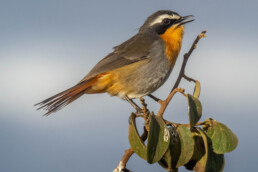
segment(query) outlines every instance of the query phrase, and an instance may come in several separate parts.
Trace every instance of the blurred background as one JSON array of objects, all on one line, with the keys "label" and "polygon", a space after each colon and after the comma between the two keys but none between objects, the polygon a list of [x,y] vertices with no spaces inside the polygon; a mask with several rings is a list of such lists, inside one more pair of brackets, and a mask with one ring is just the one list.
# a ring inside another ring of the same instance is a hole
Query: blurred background
[{"label": "blurred background", "polygon": [[[125,149],[129,148],[128,137],[128,118],[133,108],[126,102],[116,97],[111,97],[107,94],[87,95],[58,112],[47,117],[42,117],[44,111],[36,111],[34,104],[73,85],[83,78],[96,63],[111,51],[113,47],[121,43],[137,33],[138,29],[149,15],[158,10],[167,9],[175,11],[182,15],[195,15],[195,21],[186,25],[186,29],[182,49],[174,70],[166,84],[153,94],[158,97],[164,99],[172,88],[181,66],[183,54],[189,49],[196,36],[203,30],[207,30],[207,38],[201,40],[188,62],[186,69],[186,74],[200,81],[202,88],[200,99],[203,106],[203,120],[210,117],[224,123],[235,132],[239,139],[239,144],[236,150],[226,155],[225,172],[255,171],[258,161],[257,156],[258,132],[258,108],[257,104],[258,86],[258,60],[257,56],[258,24],[257,0],[250,0],[245,2],[240,0],[195,1],[183,0],[178,1],[170,0],[157,1],[153,0],[111,0],[107,1],[91,0],[22,0],[1,0],[0,5],[0,149],[0,172],[47,172],[96,171],[112,171],[121,159]],[[164,117],[174,122],[187,123],[187,100],[178,94],[171,102]],[[138,157],[133,155],[127,166],[132,171],[144,171],[149,172],[166,171],[156,164],[150,165]],[[146,97],[149,109],[157,112],[159,105]],[[187,93],[192,93],[194,84],[183,81],[180,86],[186,88]],[[186,171],[183,166],[180,171]]]}]

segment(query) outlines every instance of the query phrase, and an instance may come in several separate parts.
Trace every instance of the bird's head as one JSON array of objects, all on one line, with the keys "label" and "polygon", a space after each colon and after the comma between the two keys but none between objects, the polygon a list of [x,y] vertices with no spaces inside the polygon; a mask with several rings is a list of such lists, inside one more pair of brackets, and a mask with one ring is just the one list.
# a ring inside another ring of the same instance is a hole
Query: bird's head
[{"label": "bird's head", "polygon": [[166,30],[172,27],[175,28],[175,29],[180,27],[187,23],[194,21],[194,19],[186,20],[192,17],[194,16],[192,15],[185,16],[183,17],[178,14],[178,13],[168,10],[161,10],[154,13],[147,18],[145,22],[140,29],[140,31],[151,30],[155,32],[160,35],[166,32]]}]

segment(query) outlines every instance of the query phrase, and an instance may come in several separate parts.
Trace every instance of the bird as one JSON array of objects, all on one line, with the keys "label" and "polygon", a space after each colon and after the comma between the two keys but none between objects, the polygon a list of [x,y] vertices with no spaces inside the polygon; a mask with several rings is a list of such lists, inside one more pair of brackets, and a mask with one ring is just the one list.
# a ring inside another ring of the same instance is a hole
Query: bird
[{"label": "bird", "polygon": [[138,112],[142,110],[133,100],[141,97],[150,95],[162,85],[164,84],[174,67],[181,48],[184,31],[184,25],[195,20],[190,18],[194,15],[181,16],[176,12],[169,10],[159,10],[148,17],[139,29],[138,33],[126,41],[119,45],[114,47],[112,52],[98,62],[82,80],[70,88],[42,101],[36,104],[35,106],[41,106],[37,109],[42,109],[46,110],[45,115],[48,115],[59,110],[65,106],[71,103],[83,95],[86,94],[107,93],[112,96],[117,96],[128,101]]}]

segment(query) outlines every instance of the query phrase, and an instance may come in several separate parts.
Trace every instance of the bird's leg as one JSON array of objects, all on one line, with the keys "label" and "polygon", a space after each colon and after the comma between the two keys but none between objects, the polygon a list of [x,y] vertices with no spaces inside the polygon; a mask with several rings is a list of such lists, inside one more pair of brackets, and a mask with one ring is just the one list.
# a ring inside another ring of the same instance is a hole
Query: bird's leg
[{"label": "bird's leg", "polygon": [[136,109],[137,113],[142,113],[142,109],[131,99],[129,97],[125,96],[125,99]]},{"label": "bird's leg", "polygon": [[154,100],[154,101],[159,102],[160,99],[151,94],[147,95]]}]

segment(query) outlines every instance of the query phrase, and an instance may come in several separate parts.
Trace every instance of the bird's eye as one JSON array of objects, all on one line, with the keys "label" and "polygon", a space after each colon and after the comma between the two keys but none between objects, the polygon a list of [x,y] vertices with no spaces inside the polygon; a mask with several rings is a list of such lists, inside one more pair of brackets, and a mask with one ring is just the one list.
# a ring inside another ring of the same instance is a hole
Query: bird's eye
[{"label": "bird's eye", "polygon": [[170,20],[169,19],[165,19],[162,21],[164,25],[169,25],[170,24]]}]

